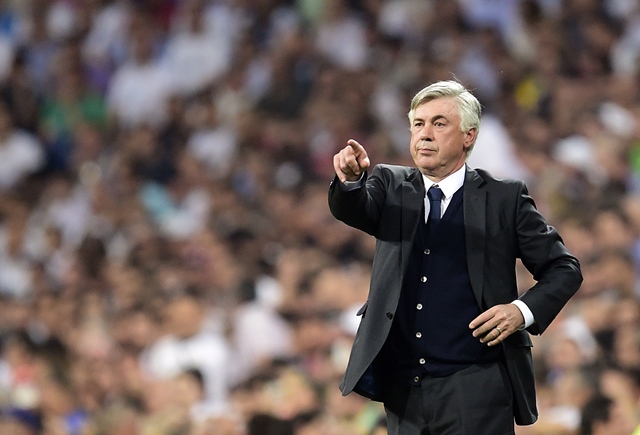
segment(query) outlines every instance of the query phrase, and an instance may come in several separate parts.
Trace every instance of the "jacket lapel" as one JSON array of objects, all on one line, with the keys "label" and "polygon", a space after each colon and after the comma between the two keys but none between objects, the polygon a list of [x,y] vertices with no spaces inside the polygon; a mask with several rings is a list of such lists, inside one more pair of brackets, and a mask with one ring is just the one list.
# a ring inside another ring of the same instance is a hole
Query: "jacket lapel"
[{"label": "jacket lapel", "polygon": [[401,199],[402,221],[401,266],[401,270],[403,274],[407,266],[417,227],[420,218],[425,219],[421,216],[425,194],[424,182],[418,169],[414,169],[405,179],[402,184]]},{"label": "jacket lapel", "polygon": [[468,270],[474,295],[480,308],[484,308],[482,301],[484,277],[483,275],[485,246],[486,226],[486,190],[480,188],[485,182],[476,171],[468,168],[466,172],[463,189],[464,197],[464,220],[466,243]]}]

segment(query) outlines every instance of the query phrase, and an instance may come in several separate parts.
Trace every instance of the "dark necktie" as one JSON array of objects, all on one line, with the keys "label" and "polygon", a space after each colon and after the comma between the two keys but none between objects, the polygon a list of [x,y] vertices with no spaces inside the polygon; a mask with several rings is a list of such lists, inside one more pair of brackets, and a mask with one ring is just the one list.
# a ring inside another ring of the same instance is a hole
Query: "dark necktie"
[{"label": "dark necktie", "polygon": [[441,216],[441,201],[443,194],[441,189],[436,185],[434,185],[428,190],[427,195],[430,201],[429,221],[439,222]]}]

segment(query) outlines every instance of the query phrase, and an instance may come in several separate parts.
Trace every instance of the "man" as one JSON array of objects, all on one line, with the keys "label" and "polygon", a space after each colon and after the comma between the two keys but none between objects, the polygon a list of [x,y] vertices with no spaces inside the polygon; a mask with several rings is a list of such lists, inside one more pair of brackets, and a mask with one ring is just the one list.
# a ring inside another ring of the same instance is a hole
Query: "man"
[{"label": "man", "polygon": [[[537,418],[529,332],[537,335],[543,332],[583,281],[578,260],[568,252],[557,232],[541,217],[522,182],[493,179],[486,171],[468,169],[465,162],[477,139],[482,107],[470,92],[456,81],[444,81],[426,87],[413,98],[409,115],[411,135],[410,151],[417,168],[378,164],[368,176],[370,162],[364,147],[352,139],[334,158],[335,178],[329,191],[329,204],[334,217],[377,238],[368,302],[359,311],[362,318],[341,387],[344,396],[353,391],[385,404],[389,434],[487,434],[514,434],[514,417],[517,424],[532,424]],[[514,263],[519,257],[536,280],[536,285],[518,298]]]}]

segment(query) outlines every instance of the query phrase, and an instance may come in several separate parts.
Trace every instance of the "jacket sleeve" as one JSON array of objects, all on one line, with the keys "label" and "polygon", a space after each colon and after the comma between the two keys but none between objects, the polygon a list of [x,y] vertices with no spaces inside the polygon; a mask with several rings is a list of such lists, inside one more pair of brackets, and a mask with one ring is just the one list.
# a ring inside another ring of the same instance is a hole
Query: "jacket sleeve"
[{"label": "jacket sleeve", "polygon": [[556,229],[548,225],[545,219],[537,210],[533,200],[529,195],[525,185],[520,183],[516,213],[516,222],[519,257],[536,281],[535,285],[519,298],[526,303],[534,316],[536,322],[527,329],[534,334],[541,334],[549,325],[563,307],[579,288],[582,281],[582,276],[578,259],[569,253]]},{"label": "jacket sleeve", "polygon": [[330,185],[329,194],[329,207],[334,217],[350,226],[361,230],[371,235],[375,235],[382,212],[386,196],[387,183],[384,177],[384,172],[381,166],[377,165],[373,170],[370,178],[366,172],[364,176],[365,183],[362,186],[348,191],[336,176]]}]

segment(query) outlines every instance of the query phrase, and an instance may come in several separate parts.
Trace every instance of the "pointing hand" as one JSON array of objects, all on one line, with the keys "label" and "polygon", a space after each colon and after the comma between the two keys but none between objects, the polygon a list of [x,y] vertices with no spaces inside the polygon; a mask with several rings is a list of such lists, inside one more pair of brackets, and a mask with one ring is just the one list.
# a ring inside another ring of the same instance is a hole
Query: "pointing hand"
[{"label": "pointing hand", "polygon": [[361,177],[363,172],[367,170],[370,166],[370,161],[366,151],[363,146],[351,138],[347,143],[349,144],[335,155],[333,161],[335,171],[341,182],[350,181],[357,181]]}]

